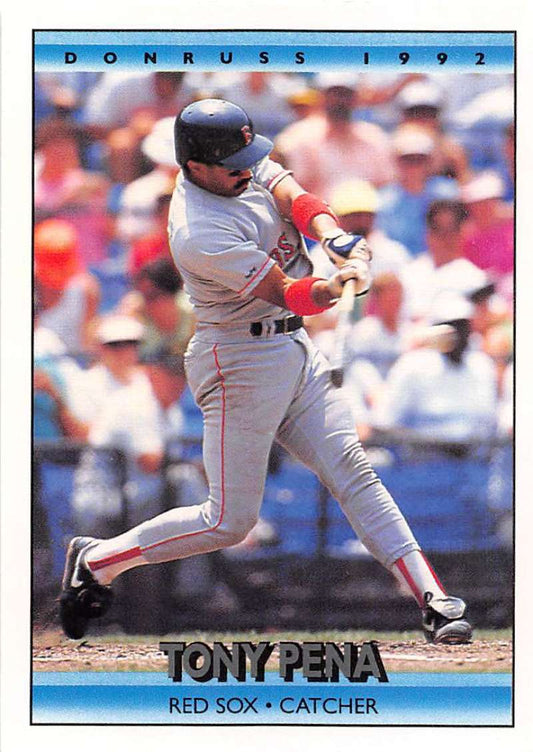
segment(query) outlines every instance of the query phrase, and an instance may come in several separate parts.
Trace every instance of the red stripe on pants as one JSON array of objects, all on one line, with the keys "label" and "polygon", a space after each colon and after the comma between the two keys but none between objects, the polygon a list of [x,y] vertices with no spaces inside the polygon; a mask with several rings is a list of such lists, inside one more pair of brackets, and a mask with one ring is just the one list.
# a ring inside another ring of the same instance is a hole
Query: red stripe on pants
[{"label": "red stripe on pants", "polygon": [[399,569],[421,608],[424,606],[424,600],[423,595],[420,591],[416,584],[402,558],[400,558],[394,563]]},{"label": "red stripe on pants", "polygon": [[91,571],[97,571],[102,568],[141,556],[142,552],[139,546],[135,547],[135,548],[109,556],[99,560],[91,562],[87,562],[87,565]]}]

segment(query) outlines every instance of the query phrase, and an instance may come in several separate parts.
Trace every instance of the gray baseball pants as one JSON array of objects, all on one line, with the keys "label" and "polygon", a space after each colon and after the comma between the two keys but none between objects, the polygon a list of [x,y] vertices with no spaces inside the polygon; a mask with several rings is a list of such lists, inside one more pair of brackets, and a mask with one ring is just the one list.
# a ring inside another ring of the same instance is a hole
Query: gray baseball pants
[{"label": "gray baseball pants", "polygon": [[419,547],[402,514],[368,462],[357,435],[350,408],[342,392],[330,385],[329,364],[302,329],[290,334],[254,337],[242,326],[218,331],[200,327],[190,344],[186,356],[186,372],[191,389],[204,417],[203,458],[209,484],[209,498],[201,505],[176,508],[138,526],[140,548],[146,561],[156,563],[208,552],[238,543],[248,534],[257,521],[263,497],[269,454],[274,438],[316,474],[337,500],[361,541],[379,562],[388,567],[400,557]]}]

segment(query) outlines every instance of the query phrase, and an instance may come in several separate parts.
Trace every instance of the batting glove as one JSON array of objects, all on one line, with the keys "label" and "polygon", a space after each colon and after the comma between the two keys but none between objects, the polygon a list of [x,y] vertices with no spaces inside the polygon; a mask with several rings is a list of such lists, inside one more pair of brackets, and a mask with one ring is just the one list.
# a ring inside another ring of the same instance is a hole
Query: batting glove
[{"label": "batting glove", "polygon": [[366,240],[363,236],[346,233],[340,228],[336,228],[324,233],[321,239],[321,244],[326,253],[339,267],[343,265],[347,259],[359,259],[367,263],[371,262],[372,254]]},{"label": "batting glove", "polygon": [[368,291],[371,283],[371,278],[369,264],[365,261],[359,258],[353,258],[343,263],[339,270],[332,275],[328,281],[328,288],[333,299],[337,299],[341,297],[344,285],[349,279],[353,279],[356,283],[355,287],[356,295],[362,295]]}]

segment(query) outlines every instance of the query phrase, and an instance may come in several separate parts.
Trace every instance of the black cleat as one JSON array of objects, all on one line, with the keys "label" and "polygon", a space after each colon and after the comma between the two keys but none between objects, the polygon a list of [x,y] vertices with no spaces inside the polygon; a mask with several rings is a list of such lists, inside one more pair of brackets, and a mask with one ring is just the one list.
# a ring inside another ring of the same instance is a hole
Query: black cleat
[{"label": "black cleat", "polygon": [[94,538],[77,536],[70,541],[67,551],[59,609],[60,620],[64,632],[70,639],[79,639],[84,636],[89,619],[102,617],[107,611],[112,601],[112,592],[110,587],[101,585],[97,582],[89,570],[80,560],[80,555],[87,546],[96,541]]},{"label": "black cleat", "polygon": [[457,644],[463,644],[471,642],[473,630],[468,621],[463,618],[466,609],[466,605],[461,599],[453,597],[435,598],[431,592],[426,592],[424,597],[426,606],[423,610],[422,628],[427,641],[436,644],[452,645]]}]

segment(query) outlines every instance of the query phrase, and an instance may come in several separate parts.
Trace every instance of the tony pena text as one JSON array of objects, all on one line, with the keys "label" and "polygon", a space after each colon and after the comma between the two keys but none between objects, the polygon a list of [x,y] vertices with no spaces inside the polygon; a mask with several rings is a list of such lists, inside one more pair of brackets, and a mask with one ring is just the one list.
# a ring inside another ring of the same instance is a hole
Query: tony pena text
[{"label": "tony pena text", "polygon": [[367,682],[371,676],[381,682],[389,682],[376,642],[372,641],[359,644],[348,642],[338,645],[333,642],[287,642],[271,643],[266,641],[255,644],[251,642],[233,642],[230,647],[220,642],[214,642],[211,646],[202,642],[160,642],[159,647],[168,657],[168,675],[174,682],[182,682],[184,672],[197,682],[205,682],[215,679],[219,682],[227,681],[228,673],[239,682],[245,682],[248,676],[259,682],[264,682],[267,661],[276,651],[279,662],[279,674],[285,682],[293,682],[295,671],[300,670],[307,682],[338,682],[341,675],[351,682]]}]

